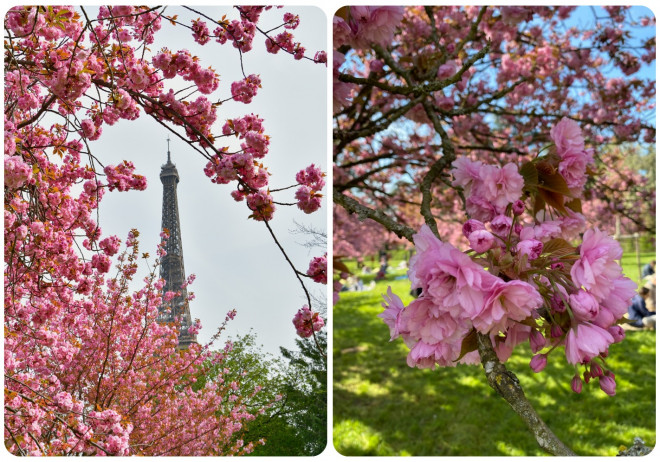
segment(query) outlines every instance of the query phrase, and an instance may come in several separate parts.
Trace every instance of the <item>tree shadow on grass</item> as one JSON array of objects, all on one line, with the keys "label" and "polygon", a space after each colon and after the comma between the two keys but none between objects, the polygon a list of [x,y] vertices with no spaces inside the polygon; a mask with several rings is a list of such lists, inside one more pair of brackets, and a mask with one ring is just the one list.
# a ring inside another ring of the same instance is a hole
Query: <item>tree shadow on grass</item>
[{"label": "tree shadow on grass", "polygon": [[[520,419],[488,385],[480,367],[466,366],[439,369],[435,371],[411,369],[405,364],[407,349],[400,340],[390,343],[388,327],[376,316],[380,311],[381,294],[366,292],[352,295],[348,304],[335,306],[334,327],[334,396],[335,448],[343,455],[466,455],[477,456],[498,455],[543,455],[535,441]],[[616,397],[607,397],[593,380],[578,396],[569,389],[574,370],[565,361],[560,350],[550,356],[548,365],[542,373],[534,374],[529,368],[531,353],[527,347],[521,347],[506,365],[518,376],[527,395],[541,416],[560,439],[581,455],[615,455],[621,445],[630,446],[634,436],[641,436],[649,446],[655,445],[655,332],[634,332],[621,344],[611,347],[608,363],[617,375],[618,393]]]}]

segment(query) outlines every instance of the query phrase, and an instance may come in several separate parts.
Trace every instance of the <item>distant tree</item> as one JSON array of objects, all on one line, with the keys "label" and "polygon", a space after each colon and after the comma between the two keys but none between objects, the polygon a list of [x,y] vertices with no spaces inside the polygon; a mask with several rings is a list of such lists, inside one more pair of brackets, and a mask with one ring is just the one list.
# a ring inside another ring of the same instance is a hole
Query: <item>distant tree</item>
[{"label": "distant tree", "polygon": [[655,235],[655,150],[653,146],[627,143],[620,145],[604,146],[596,158],[596,174],[587,182],[585,196],[588,200],[583,201],[583,212],[588,221],[611,234],[615,234],[615,222],[620,222],[620,234],[631,234],[637,232]]}]

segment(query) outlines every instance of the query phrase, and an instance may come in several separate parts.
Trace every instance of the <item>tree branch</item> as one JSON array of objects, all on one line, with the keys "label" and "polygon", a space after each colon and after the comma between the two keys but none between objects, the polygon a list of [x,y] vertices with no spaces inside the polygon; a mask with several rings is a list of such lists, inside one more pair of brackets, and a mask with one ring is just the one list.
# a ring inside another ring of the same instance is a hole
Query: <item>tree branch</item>
[{"label": "tree branch", "polygon": [[413,243],[413,235],[417,232],[412,228],[401,224],[391,218],[379,210],[375,210],[361,204],[353,198],[345,195],[338,191],[333,189],[333,199],[334,203],[340,205],[350,213],[357,213],[361,221],[367,217],[379,223],[390,231],[394,232],[397,236],[405,238]]},{"label": "tree branch", "polygon": [[560,456],[577,456],[574,452],[558,439],[536,412],[525,396],[516,376],[508,370],[499,360],[494,350],[489,335],[478,334],[478,349],[483,367],[489,384],[499,395],[503,397],[516,413],[523,420],[541,448],[553,455]]}]

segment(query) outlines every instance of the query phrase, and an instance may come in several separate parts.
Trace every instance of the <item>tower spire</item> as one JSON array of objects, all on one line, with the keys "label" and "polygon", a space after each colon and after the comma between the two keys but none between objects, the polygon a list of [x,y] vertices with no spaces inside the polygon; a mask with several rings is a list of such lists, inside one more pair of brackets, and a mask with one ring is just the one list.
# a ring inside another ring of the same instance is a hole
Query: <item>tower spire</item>
[{"label": "tower spire", "polygon": [[175,165],[171,161],[169,142],[170,140],[168,135],[168,160],[166,164],[161,166],[160,178],[163,185],[162,229],[170,233],[165,246],[166,254],[161,260],[160,275],[165,281],[162,291],[164,296],[167,292],[180,292],[180,294],[168,302],[164,302],[160,309],[159,322],[174,322],[176,318],[180,318],[179,348],[186,348],[192,343],[196,343],[196,335],[188,334],[188,329],[192,324],[186,289],[182,287],[186,280],[182,248],[182,244],[177,196],[177,185],[179,181],[179,175]]}]

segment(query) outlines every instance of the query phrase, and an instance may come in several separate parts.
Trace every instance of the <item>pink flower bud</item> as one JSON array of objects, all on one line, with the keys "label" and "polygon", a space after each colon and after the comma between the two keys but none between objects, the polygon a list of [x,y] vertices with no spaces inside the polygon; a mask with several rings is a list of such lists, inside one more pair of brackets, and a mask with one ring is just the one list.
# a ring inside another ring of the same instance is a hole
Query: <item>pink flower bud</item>
[{"label": "pink flower bud", "polygon": [[577,319],[581,321],[589,321],[594,319],[598,315],[599,309],[599,303],[593,295],[581,289],[578,292],[569,296],[569,304]]},{"label": "pink flower bud", "polygon": [[512,210],[514,215],[519,216],[523,214],[525,209],[524,201],[520,200],[516,200],[512,205]]},{"label": "pink flower bud", "polygon": [[470,234],[475,231],[480,230],[485,230],[485,228],[484,224],[480,221],[474,219],[470,219],[463,225],[462,229],[463,233],[466,238],[469,238]]},{"label": "pink flower bud", "polygon": [[537,354],[531,359],[530,364],[531,369],[536,373],[540,372],[541,371],[546,367],[547,363],[547,355],[543,354]]},{"label": "pink flower bud", "polygon": [[491,228],[493,233],[501,237],[506,238],[510,231],[512,224],[512,220],[510,217],[503,215],[497,215],[491,222]]},{"label": "pink flower bud", "polygon": [[614,340],[614,343],[618,343],[622,341],[625,337],[625,332],[620,325],[616,325],[615,326],[611,326],[607,329],[609,333],[613,336]]},{"label": "pink flower bud", "polygon": [[592,377],[591,373],[590,372],[585,370],[585,371],[583,374],[584,379],[585,383],[589,383]]},{"label": "pink flower bud", "polygon": [[603,371],[599,364],[598,365],[595,361],[591,361],[590,373],[592,377],[599,377],[603,376]]},{"label": "pink flower bud", "polygon": [[468,237],[471,246],[477,253],[481,253],[485,252],[490,249],[493,245],[495,238],[492,234],[484,229],[472,231]]},{"label": "pink flower bud", "polygon": [[599,387],[608,395],[613,397],[616,393],[616,383],[614,377],[609,375],[605,375],[599,378]]},{"label": "pink flower bud", "polygon": [[563,262],[555,262],[557,263],[552,263],[550,267],[551,270],[563,270],[565,266]]},{"label": "pink flower bud", "polygon": [[550,300],[550,306],[553,311],[559,313],[563,313],[566,309],[565,305],[560,294],[556,293],[554,294],[553,294]]},{"label": "pink flower bud", "polygon": [[557,324],[553,324],[551,327],[551,337],[554,338],[559,338],[563,336],[564,332],[562,328]]},{"label": "pink flower bud", "polygon": [[538,330],[532,329],[529,340],[531,348],[533,353],[536,353],[545,347],[546,341],[545,337]]},{"label": "pink flower bud", "polygon": [[576,393],[581,393],[582,389],[582,382],[579,376],[579,375],[576,374],[573,378],[571,382],[571,389]]}]

